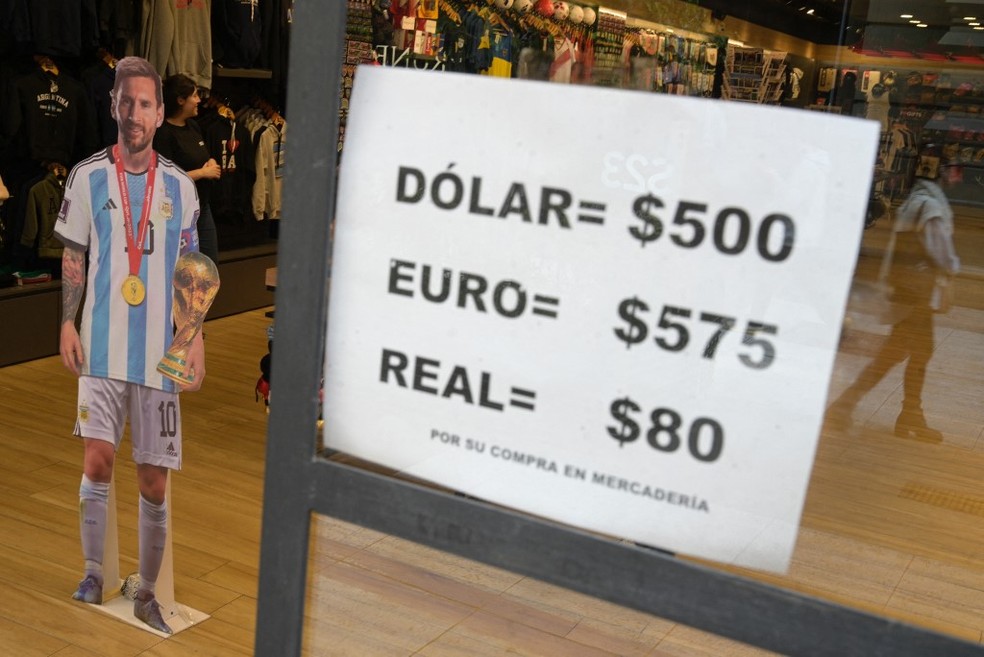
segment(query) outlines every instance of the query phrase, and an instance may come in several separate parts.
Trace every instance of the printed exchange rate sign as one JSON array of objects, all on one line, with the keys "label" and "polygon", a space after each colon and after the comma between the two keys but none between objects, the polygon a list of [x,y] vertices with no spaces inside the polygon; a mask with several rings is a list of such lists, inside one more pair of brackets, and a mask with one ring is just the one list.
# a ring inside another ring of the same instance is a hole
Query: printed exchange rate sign
[{"label": "printed exchange rate sign", "polygon": [[602,533],[722,562],[778,571],[786,569],[794,546],[849,286],[857,255],[878,135],[877,123],[793,110],[602,89],[391,69],[360,68],[353,93],[340,176],[328,329],[324,416],[326,445],[490,501]]}]

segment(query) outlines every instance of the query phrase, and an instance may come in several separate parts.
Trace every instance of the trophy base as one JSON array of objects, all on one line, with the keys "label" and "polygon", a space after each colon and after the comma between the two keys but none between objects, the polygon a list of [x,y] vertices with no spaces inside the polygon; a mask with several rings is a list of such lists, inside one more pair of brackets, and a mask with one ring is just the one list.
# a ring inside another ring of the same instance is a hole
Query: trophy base
[{"label": "trophy base", "polygon": [[184,385],[188,385],[194,382],[194,375],[185,375],[184,371],[186,366],[186,361],[170,354],[165,354],[157,366],[157,371],[179,384]]}]

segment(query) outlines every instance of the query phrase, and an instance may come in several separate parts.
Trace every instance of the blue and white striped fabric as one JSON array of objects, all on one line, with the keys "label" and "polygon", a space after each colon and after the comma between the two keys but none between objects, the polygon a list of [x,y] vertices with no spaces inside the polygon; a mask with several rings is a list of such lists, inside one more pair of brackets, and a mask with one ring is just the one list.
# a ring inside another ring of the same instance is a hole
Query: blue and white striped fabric
[{"label": "blue and white striped fabric", "polygon": [[[121,196],[110,147],[91,156],[74,167],[67,180],[64,197],[55,232],[66,240],[89,249],[87,289],[80,334],[85,357],[82,374],[130,382],[175,393],[179,387],[156,371],[157,363],[170,345],[173,337],[172,303],[174,266],[180,254],[198,250],[197,223],[199,207],[195,185],[185,173],[166,158],[159,157],[150,215],[139,275],[145,286],[147,296],[141,305],[131,306],[124,300],[121,289],[130,271]],[[126,173],[127,184],[133,220],[134,236],[138,232],[147,174],[134,175]]]}]

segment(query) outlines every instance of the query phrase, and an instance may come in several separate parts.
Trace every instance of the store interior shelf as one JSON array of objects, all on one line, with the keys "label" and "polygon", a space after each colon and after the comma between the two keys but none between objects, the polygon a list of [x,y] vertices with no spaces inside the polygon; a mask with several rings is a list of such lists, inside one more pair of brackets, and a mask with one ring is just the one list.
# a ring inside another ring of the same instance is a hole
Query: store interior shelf
[{"label": "store interior shelf", "polygon": [[214,68],[214,75],[218,77],[235,78],[268,79],[272,79],[272,71],[268,69],[244,68],[229,68],[218,66]]}]

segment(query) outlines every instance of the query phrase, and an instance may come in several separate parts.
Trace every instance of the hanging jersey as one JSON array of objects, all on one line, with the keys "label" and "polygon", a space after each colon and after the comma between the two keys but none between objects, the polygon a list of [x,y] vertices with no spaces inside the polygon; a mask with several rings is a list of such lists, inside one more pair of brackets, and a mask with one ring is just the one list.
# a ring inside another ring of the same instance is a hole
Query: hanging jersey
[{"label": "hanging jersey", "polygon": [[496,77],[503,77],[507,78],[512,77],[512,37],[507,33],[496,30],[492,33],[491,46],[492,58],[491,65],[488,71],[488,75]]},{"label": "hanging jersey", "polygon": [[255,164],[256,176],[252,192],[252,204],[254,216],[257,220],[270,219],[279,219],[281,215],[283,166],[285,161],[287,122],[278,127],[271,123],[259,136],[256,143]]},{"label": "hanging jersey", "polygon": [[222,175],[213,185],[211,201],[211,209],[217,221],[224,220],[228,223],[240,224],[251,215],[251,195],[256,175],[254,151],[251,134],[240,122],[218,117],[205,131],[205,139],[211,155],[219,164],[222,170]]},{"label": "hanging jersey", "polygon": [[[120,291],[130,271],[122,198],[110,147],[98,152],[76,166],[69,174],[55,232],[65,241],[88,248],[89,256],[86,300],[83,310],[80,335],[85,357],[81,374],[130,382],[171,392],[178,391],[177,385],[156,371],[156,365],[170,345],[173,337],[173,274],[178,255],[199,249],[196,227],[199,209],[194,182],[167,158],[159,157],[139,273],[146,290],[146,297],[141,305],[128,305]],[[147,174],[127,174],[126,178],[135,235],[142,215]]]},{"label": "hanging jersey", "polygon": [[570,83],[572,67],[576,60],[574,44],[566,36],[564,39],[555,41],[554,50],[554,61],[550,68],[549,79],[551,82]]}]

